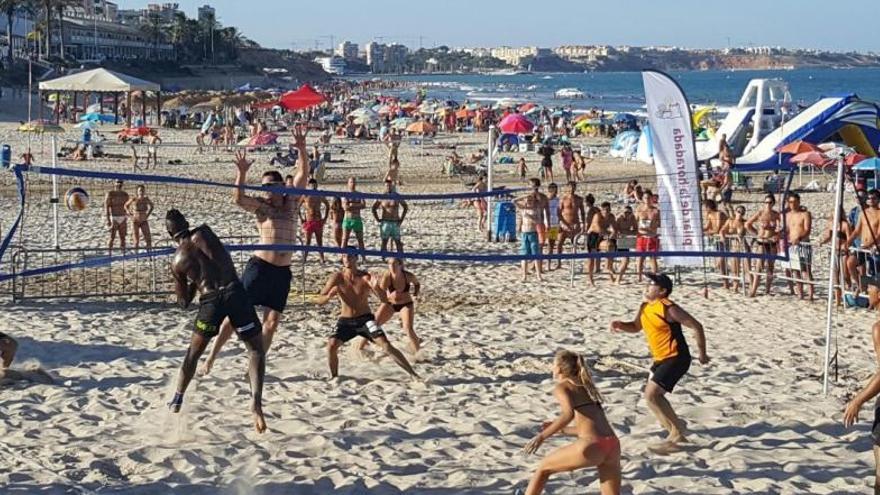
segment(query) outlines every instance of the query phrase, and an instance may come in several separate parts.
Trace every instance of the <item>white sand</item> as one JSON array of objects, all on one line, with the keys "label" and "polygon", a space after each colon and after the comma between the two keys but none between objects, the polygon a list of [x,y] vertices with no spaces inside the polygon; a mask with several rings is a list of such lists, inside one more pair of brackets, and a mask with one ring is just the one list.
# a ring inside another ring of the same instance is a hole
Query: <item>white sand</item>
[{"label": "white sand", "polygon": [[[844,399],[860,386],[874,368],[870,338],[871,313],[849,310],[837,317],[841,349],[841,378],[827,399],[820,394],[824,303],[807,304],[781,295],[750,300],[714,286],[709,300],[702,298],[699,275],[689,275],[672,297],[705,324],[712,361],[707,367],[695,363],[670,400],[692,430],[693,450],[660,458],[646,448],[662,436],[640,395],[646,376],[629,365],[650,365],[644,337],[609,333],[609,320],[630,318],[640,303],[642,287],[632,281],[619,288],[602,279],[596,289],[587,287],[581,275],[570,290],[567,269],[550,273],[544,283],[517,284],[518,267],[418,262],[410,266],[426,287],[417,307],[416,329],[426,342],[416,366],[429,383],[413,387],[387,356],[376,363],[353,358],[350,345],[341,351],[341,381],[328,385],[324,343],[337,315],[337,306],[314,307],[293,296],[269,357],[264,402],[269,431],[261,436],[253,433],[244,378],[246,359],[241,343],[230,342],[210,376],[192,382],[182,415],[170,415],[165,408],[187,345],[194,310],[181,311],[167,301],[150,303],[128,300],[39,301],[0,304],[4,331],[19,339],[19,361],[35,360],[57,380],[52,385],[23,381],[0,384],[0,491],[16,493],[141,493],[145,494],[510,493],[524,484],[540,457],[523,458],[518,451],[556,412],[549,369],[554,351],[564,347],[587,354],[606,402],[606,412],[622,440],[625,494],[867,493],[872,480],[868,407],[858,427],[847,431],[840,422]],[[403,229],[408,248],[425,252],[514,252],[514,245],[488,245],[474,232],[473,212],[448,204],[417,205]],[[250,218],[230,205],[226,193],[205,199],[203,189],[188,196],[156,189],[157,216],[152,225],[156,238],[166,243],[160,220],[166,208],[177,205],[196,222],[205,221],[224,234],[251,234]],[[463,191],[460,181],[438,175],[443,150],[427,150],[435,156],[417,157],[411,148],[402,149],[404,192]],[[103,193],[92,191],[93,207],[80,214],[62,213],[64,245],[99,247],[105,240],[96,207]],[[227,155],[194,156],[190,149],[173,152],[192,166],[160,166],[158,173],[231,180],[232,169]],[[338,189],[348,172],[365,179],[364,190],[379,191],[380,153],[360,151],[347,155],[363,168],[330,172],[330,187]],[[27,245],[50,245],[49,206],[34,201],[25,227]],[[552,477],[547,493],[597,493],[595,470]],[[650,167],[600,160],[591,166],[591,178],[650,173]],[[809,194],[804,201],[817,215],[814,240],[825,223],[829,194]],[[307,267],[307,292],[316,292],[336,262]],[[7,186],[0,197],[2,226],[6,229],[17,200]],[[63,165],[129,171],[127,161]],[[0,142],[14,141],[19,152],[23,138],[6,125],[0,127]],[[385,328],[401,349],[407,344],[396,319]],[[192,134],[162,131],[166,141],[189,142]],[[375,225],[367,220],[367,246],[378,246]],[[538,452],[543,455],[567,440],[553,438]],[[620,189],[618,184],[587,189],[594,192]],[[376,274],[383,266],[372,260],[367,267]],[[537,172],[536,155],[529,154],[531,172]],[[483,137],[461,138],[478,145]]]}]

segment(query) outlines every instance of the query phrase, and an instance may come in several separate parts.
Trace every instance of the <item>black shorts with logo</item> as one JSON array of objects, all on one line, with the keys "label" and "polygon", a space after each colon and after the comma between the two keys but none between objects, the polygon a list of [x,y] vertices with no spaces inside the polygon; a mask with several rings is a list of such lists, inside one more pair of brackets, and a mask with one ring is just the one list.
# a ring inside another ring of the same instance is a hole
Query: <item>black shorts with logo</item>
[{"label": "black shorts with logo", "polygon": [[292,278],[292,274],[289,266],[278,266],[256,257],[251,257],[242,274],[242,284],[253,306],[263,306],[283,313],[286,306]]},{"label": "black shorts with logo", "polygon": [[691,365],[691,356],[688,354],[676,356],[654,363],[651,369],[651,374],[650,379],[656,383],[667,392],[672,392],[675,386],[686,373]]},{"label": "black shorts with logo", "polygon": [[[343,342],[347,342],[358,336],[364,337],[371,341],[375,338],[382,337],[386,337],[381,328],[376,324],[372,313],[350,318],[344,317],[339,318],[334,333],[329,337],[337,339]],[[367,322],[373,322],[372,326]]]},{"label": "black shorts with logo", "polygon": [[199,312],[196,318],[194,331],[210,339],[218,334],[220,326],[224,319],[228,317],[241,340],[246,340],[260,334],[262,330],[262,326],[253,307],[241,283],[235,282],[218,290],[204,294],[200,298]]}]

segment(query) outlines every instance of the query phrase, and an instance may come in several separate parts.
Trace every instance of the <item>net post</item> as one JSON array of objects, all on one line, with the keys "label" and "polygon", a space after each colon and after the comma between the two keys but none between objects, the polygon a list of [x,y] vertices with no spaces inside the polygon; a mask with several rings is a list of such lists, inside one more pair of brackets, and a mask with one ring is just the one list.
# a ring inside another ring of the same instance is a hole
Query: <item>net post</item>
[{"label": "net post", "polygon": [[[52,178],[52,197],[50,201],[52,203],[53,213],[53,231],[54,249],[60,249],[59,238],[58,192],[57,175],[53,173]],[[57,137],[53,134],[51,143],[52,157],[52,167],[53,169],[57,167]]]},{"label": "net post", "polygon": [[832,320],[834,304],[834,282],[837,271],[838,257],[838,247],[837,237],[839,232],[840,220],[840,213],[842,198],[842,190],[844,170],[843,156],[838,158],[838,166],[835,193],[835,207],[833,216],[832,237],[832,249],[829,272],[828,291],[826,312],[825,346],[823,368],[823,395],[828,396],[829,380],[829,369],[831,349]]},{"label": "net post", "polygon": [[[494,157],[494,140],[495,126],[490,124],[488,135],[487,164],[487,190],[491,193],[493,190],[493,179]],[[493,197],[489,195],[486,199],[487,204],[486,219],[488,241],[493,242],[492,224],[493,208]]]}]

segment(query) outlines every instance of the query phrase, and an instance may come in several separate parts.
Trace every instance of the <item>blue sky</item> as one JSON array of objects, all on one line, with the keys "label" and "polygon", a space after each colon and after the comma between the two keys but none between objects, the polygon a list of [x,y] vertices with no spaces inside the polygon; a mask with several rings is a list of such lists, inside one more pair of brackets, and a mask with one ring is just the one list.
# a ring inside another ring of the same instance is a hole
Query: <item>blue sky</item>
[{"label": "blue sky", "polygon": [[[866,23],[880,18],[880,1],[876,0],[736,0],[714,1],[675,0],[628,0],[606,1],[576,0],[509,0],[213,0],[208,3],[217,9],[218,19],[225,25],[236,25],[247,36],[268,47],[285,48],[328,47],[332,35],[336,43],[345,39],[363,44],[371,40],[402,43],[411,47],[440,45],[459,46],[536,45],[548,48],[562,44],[667,45],[722,48],[730,44],[734,46],[762,45],[880,52],[880,39]],[[178,0],[182,9],[191,17],[205,1]],[[147,0],[117,0],[121,8],[138,8],[146,6]],[[864,19],[866,24],[858,28],[857,19]]]}]

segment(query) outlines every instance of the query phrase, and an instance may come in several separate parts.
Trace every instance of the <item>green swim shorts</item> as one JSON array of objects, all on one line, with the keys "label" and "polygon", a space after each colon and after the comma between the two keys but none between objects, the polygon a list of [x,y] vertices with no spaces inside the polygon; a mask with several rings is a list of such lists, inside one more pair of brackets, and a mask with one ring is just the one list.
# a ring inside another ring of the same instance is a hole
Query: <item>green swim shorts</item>
[{"label": "green swim shorts", "polygon": [[388,239],[400,240],[400,223],[397,221],[382,220],[380,224],[380,235],[383,240]]},{"label": "green swim shorts", "polygon": [[364,229],[363,220],[359,217],[355,218],[347,218],[343,219],[342,226],[343,229],[353,231],[358,233],[362,233]]}]

